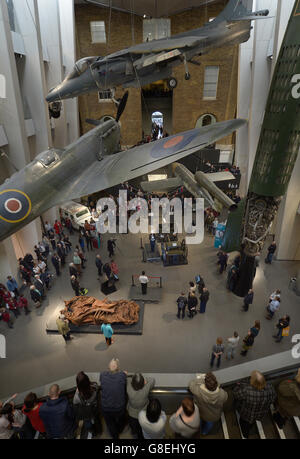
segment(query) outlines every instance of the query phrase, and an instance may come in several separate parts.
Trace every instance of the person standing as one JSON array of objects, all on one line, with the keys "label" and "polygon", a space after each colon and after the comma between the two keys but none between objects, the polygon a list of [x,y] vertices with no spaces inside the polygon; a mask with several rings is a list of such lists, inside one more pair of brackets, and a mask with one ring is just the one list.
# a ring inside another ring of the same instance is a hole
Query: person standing
[{"label": "person standing", "polygon": [[250,330],[249,330],[246,336],[243,341],[243,347],[241,352],[240,355],[245,356],[246,356],[249,349],[251,349],[254,343],[254,337]]},{"label": "person standing", "polygon": [[149,393],[153,388],[155,384],[154,378],[148,377],[147,380],[139,373],[135,373],[132,378],[127,378],[127,390],[128,400],[127,409],[129,417],[129,424],[133,435],[140,440],[144,439],[141,427],[138,421],[138,416],[140,411],[146,408],[149,401]]},{"label": "person standing", "polygon": [[192,293],[195,294],[196,292],[197,287],[194,282],[190,281],[192,282],[189,282],[189,295],[188,295],[189,297]]},{"label": "person standing", "polygon": [[28,301],[24,296],[23,294],[20,294],[20,296],[17,300],[16,305],[18,309],[20,309],[24,308],[25,314],[26,315],[27,315],[31,312],[28,307]]},{"label": "person standing", "polygon": [[193,316],[197,314],[197,310],[196,310],[198,302],[197,298],[195,294],[196,293],[190,293],[189,297],[188,298],[188,306],[189,318],[193,318]]},{"label": "person standing", "polygon": [[72,338],[70,335],[71,332],[69,326],[69,322],[63,314],[60,314],[56,321],[56,326],[57,324],[58,331],[63,337],[66,342],[72,339]]},{"label": "person standing", "polygon": [[138,418],[140,426],[141,426],[144,438],[148,440],[153,439],[163,439],[165,436],[165,426],[167,419],[166,413],[161,409],[161,405],[158,399],[151,399],[148,404],[146,410],[140,411]]},{"label": "person standing", "polygon": [[76,276],[74,275],[72,275],[70,279],[71,280],[71,284],[73,291],[74,289],[75,295],[76,296],[80,296],[80,285],[78,280]]},{"label": "person standing", "polygon": [[111,260],[110,269],[111,267],[112,276],[113,276],[115,281],[118,281],[119,279],[118,274],[119,276],[119,270],[118,265],[113,261],[115,260]]},{"label": "person standing", "polygon": [[62,233],[62,225],[60,221],[56,220],[55,221],[54,227],[55,233],[58,235],[56,236],[60,236]]},{"label": "person standing", "polygon": [[69,272],[70,276],[73,276],[78,277],[78,271],[74,263],[70,263],[69,266]]},{"label": "person standing", "polygon": [[40,417],[39,412],[42,405],[42,402],[38,402],[38,399],[36,394],[31,392],[25,397],[23,406],[22,411],[28,418],[34,430],[39,433],[43,434],[47,433],[43,422],[41,418]]},{"label": "person standing", "polygon": [[242,433],[244,438],[248,438],[250,432],[256,421],[260,421],[269,413],[271,405],[273,404],[276,398],[276,393],[272,383],[267,383],[263,375],[258,371],[253,371],[251,374],[250,383],[238,383],[233,390],[233,396],[236,403],[237,410],[240,416],[240,420],[239,421]]},{"label": "person standing", "polygon": [[209,299],[210,294],[207,288],[205,287],[204,286],[202,293],[200,297],[200,307],[199,312],[201,313],[205,313],[206,309],[206,306]]},{"label": "person standing", "polygon": [[266,264],[271,264],[272,262],[273,257],[275,252],[277,248],[276,242],[274,240],[268,248],[268,253],[266,258],[265,261]]},{"label": "person standing", "polygon": [[54,267],[56,271],[56,275],[59,276],[60,276],[61,272],[60,274],[60,259],[57,254],[58,253],[54,253],[51,260]]},{"label": "person standing", "polygon": [[114,341],[112,338],[114,332],[110,324],[108,323],[103,323],[101,326],[101,331],[103,334],[105,338],[107,346],[108,347],[115,342]]},{"label": "person standing", "polygon": [[39,275],[35,275],[34,278],[34,282],[33,284],[38,291],[40,292],[42,300],[46,298],[45,292],[45,288],[44,284],[41,279]]},{"label": "person standing", "polygon": [[228,255],[224,252],[222,251],[219,257],[219,261],[220,267],[219,273],[222,274],[225,270],[226,272],[227,267]]},{"label": "person standing", "polygon": [[199,409],[191,397],[187,397],[182,400],[181,405],[177,411],[177,412],[172,415],[169,420],[170,428],[176,433],[185,438],[190,438],[194,436],[199,429],[200,425],[200,420]]},{"label": "person standing", "polygon": [[226,359],[229,360],[234,358],[235,352],[238,346],[240,339],[238,332],[235,331],[232,337],[231,337],[227,339],[228,344],[226,356]]},{"label": "person standing", "polygon": [[56,242],[54,232],[51,231],[49,234],[49,238],[52,248],[52,250],[56,250]]},{"label": "person standing", "polygon": [[149,280],[150,279],[146,276],[145,271],[142,271],[142,275],[139,277],[139,281],[141,285],[142,293],[144,295],[148,294],[147,293],[147,287]]},{"label": "person standing", "polygon": [[234,264],[230,269],[228,273],[227,280],[227,286],[228,290],[233,291],[235,287],[238,277],[238,270],[236,266]]},{"label": "person standing", "polygon": [[36,308],[37,308],[41,307],[42,297],[40,291],[33,285],[31,285],[30,288],[30,293],[31,299],[32,299],[34,303]]},{"label": "person standing", "polygon": [[276,389],[277,395],[276,406],[276,410],[273,416],[274,421],[275,421],[280,429],[282,429],[288,419],[295,417],[293,416],[300,417],[300,369],[298,369],[295,379],[286,379],[280,382]]},{"label": "person standing", "polygon": [[276,312],[279,310],[280,306],[280,298],[281,297],[277,296],[273,299],[272,299],[266,309],[267,309],[267,314],[266,318],[269,320],[271,320]]},{"label": "person standing", "polygon": [[89,230],[85,230],[84,235],[85,240],[86,242],[87,250],[88,252],[90,247],[91,251],[93,251],[93,246],[92,241],[93,239],[91,235]]},{"label": "person standing", "polygon": [[107,249],[109,253],[109,256],[110,258],[114,256],[114,250],[116,246],[116,244],[114,240],[113,239],[109,239],[107,242]]},{"label": "person standing", "polygon": [[179,320],[181,315],[183,320],[185,316],[185,310],[188,302],[186,297],[185,296],[185,295],[182,291],[181,296],[179,296],[176,302],[177,302],[178,311],[177,313],[177,317]]},{"label": "person standing", "polygon": [[17,281],[12,276],[8,276],[7,279],[7,286],[8,290],[14,294],[16,298],[19,296],[19,293]]},{"label": "person standing", "polygon": [[71,439],[75,437],[76,423],[73,408],[66,397],[60,397],[60,389],[57,384],[53,384],[50,388],[48,397],[44,403],[40,406],[39,415],[45,427],[48,439],[63,439],[67,438]]},{"label": "person standing", "polygon": [[243,311],[247,312],[249,308],[249,304],[250,305],[253,303],[254,295],[253,289],[249,289],[248,293],[245,295],[244,300],[244,306],[242,310]]},{"label": "person standing", "polygon": [[217,358],[217,368],[221,367],[220,366],[221,361],[221,357],[224,352],[223,338],[219,337],[218,336],[217,340],[212,349],[211,361],[210,362],[210,367],[213,367],[215,359]]},{"label": "person standing", "polygon": [[121,433],[125,425],[126,403],[126,397],[127,375],[126,371],[120,371],[119,359],[112,359],[109,365],[109,371],[101,372],[100,376],[101,394],[101,403],[102,413],[110,434],[113,439],[118,439],[119,434]]},{"label": "person standing", "polygon": [[1,320],[5,323],[7,323],[7,326],[12,329],[13,328],[13,323],[14,323],[9,312],[9,311],[4,308],[0,309],[0,314]]},{"label": "person standing", "polygon": [[101,258],[102,257],[98,254],[97,256],[96,254],[96,258],[95,263],[98,270],[98,277],[99,275],[98,279],[99,279],[101,275],[102,277],[102,268],[103,264]]},{"label": "person standing", "polygon": [[284,315],[278,322],[276,326],[278,329],[278,333],[275,335],[273,335],[273,339],[274,337],[276,342],[281,342],[283,338],[284,329],[286,332],[285,336],[288,336],[289,332],[290,321],[290,317],[288,315]]},{"label": "person standing", "polygon": [[74,252],[73,261],[74,265],[75,265],[79,275],[81,274],[81,269],[82,265],[81,258],[80,259],[79,255],[77,251]]},{"label": "person standing", "polygon": [[223,410],[224,405],[228,399],[228,394],[220,386],[214,374],[210,372],[208,373],[199,375],[189,383],[189,389],[195,398],[195,401],[199,409],[201,422],[201,435],[207,435],[213,427],[214,423],[220,420]]}]

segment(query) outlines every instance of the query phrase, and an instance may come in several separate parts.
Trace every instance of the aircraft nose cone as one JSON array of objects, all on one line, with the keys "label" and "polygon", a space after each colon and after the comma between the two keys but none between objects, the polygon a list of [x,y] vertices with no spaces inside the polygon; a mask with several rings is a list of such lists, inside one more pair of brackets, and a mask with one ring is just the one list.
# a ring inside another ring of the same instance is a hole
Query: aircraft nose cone
[{"label": "aircraft nose cone", "polygon": [[46,100],[49,104],[50,103],[61,99],[61,96],[58,89],[57,88],[53,88],[49,93],[46,98]]}]

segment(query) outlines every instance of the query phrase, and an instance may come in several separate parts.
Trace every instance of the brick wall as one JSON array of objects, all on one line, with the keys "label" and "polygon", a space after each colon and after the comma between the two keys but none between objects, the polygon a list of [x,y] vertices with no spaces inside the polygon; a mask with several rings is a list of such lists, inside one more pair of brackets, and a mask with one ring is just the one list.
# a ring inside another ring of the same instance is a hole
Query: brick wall
[{"label": "brick wall", "polygon": [[[173,133],[194,128],[198,118],[205,113],[212,113],[218,121],[234,118],[236,112],[237,96],[238,56],[238,46],[229,48],[218,49],[198,59],[202,66],[189,65],[192,80],[186,81],[184,77],[184,67],[180,66],[174,69],[174,75],[178,81],[178,85],[173,94]],[[77,58],[95,55],[105,55],[132,45],[132,31],[131,22],[132,18],[130,14],[112,11],[111,18],[109,10],[92,5],[77,5],[75,11],[76,15],[77,39]],[[128,104],[122,119],[122,143],[126,145],[133,145],[141,139],[142,133],[142,117],[141,94],[139,89],[130,89]],[[217,4],[195,9],[171,17],[172,34],[178,33],[200,27],[211,17],[216,17],[224,7],[225,1]],[[104,115],[116,115],[116,110],[113,103],[99,103],[97,93],[79,97],[79,105],[82,134],[92,127],[85,123],[85,118],[99,118]],[[217,100],[203,100],[204,69],[206,65],[216,65],[220,66]],[[107,40],[107,44],[91,44],[90,21],[105,20]],[[136,44],[142,42],[143,37],[142,18],[134,17],[134,31]],[[223,144],[232,143],[232,135],[219,141]],[[119,87],[115,96],[121,97],[125,91]]]}]

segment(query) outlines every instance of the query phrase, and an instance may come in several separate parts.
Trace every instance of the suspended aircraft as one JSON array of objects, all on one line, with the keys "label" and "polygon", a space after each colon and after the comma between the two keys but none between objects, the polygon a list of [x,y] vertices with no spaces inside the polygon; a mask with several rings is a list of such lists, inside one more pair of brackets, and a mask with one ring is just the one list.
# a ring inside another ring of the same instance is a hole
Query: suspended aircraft
[{"label": "suspended aircraft", "polygon": [[178,134],[124,151],[120,151],[120,127],[119,120],[125,108],[128,95],[127,91],[120,103],[116,119],[109,119],[105,121],[86,120],[96,127],[62,150],[52,148],[39,154],[34,161],[5,181],[0,187],[0,241],[15,233],[49,209],[68,201],[112,187],[160,168],[200,150],[206,146],[228,135],[245,124],[245,120],[238,119],[218,123]]},{"label": "suspended aircraft", "polygon": [[77,61],[72,72],[68,74],[64,81],[50,91],[46,99],[50,103],[64,99],[72,98],[86,93],[111,89],[121,86],[125,88],[134,87],[138,88],[159,80],[167,80],[169,87],[173,90],[177,85],[177,81],[172,76],[172,68],[183,63],[185,68],[185,79],[190,80],[189,64],[200,65],[198,61],[194,59],[218,47],[231,46],[248,41],[250,34],[252,20],[263,19],[269,14],[269,10],[264,10],[253,12],[247,9],[245,5],[246,0],[230,0],[222,13],[213,20],[202,27],[164,39],[155,40],[133,46],[103,57],[87,57]]},{"label": "suspended aircraft", "polygon": [[198,171],[194,174],[186,168],[183,164],[177,163],[172,163],[172,174],[175,176],[170,178],[161,180],[145,181],[140,184],[143,190],[147,192],[167,192],[183,186],[196,198],[203,198],[205,201],[205,207],[211,207],[217,211],[221,211],[223,207],[230,210],[235,210],[238,206],[223,191],[216,186],[216,182],[224,180],[231,180],[235,177],[229,172],[204,173],[200,171]]}]

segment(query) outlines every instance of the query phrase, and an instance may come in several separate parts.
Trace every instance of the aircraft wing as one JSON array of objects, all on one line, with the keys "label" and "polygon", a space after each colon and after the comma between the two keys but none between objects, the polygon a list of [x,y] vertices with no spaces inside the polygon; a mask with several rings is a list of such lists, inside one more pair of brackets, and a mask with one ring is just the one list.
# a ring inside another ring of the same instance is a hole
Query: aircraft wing
[{"label": "aircraft wing", "polygon": [[238,119],[222,122],[177,134],[157,141],[149,143],[112,155],[105,156],[102,160],[94,163],[88,168],[84,170],[77,178],[67,185],[65,190],[60,195],[60,201],[55,203],[57,205],[66,201],[70,200],[115,186],[121,183],[146,174],[177,161],[191,154],[200,150],[231,133],[247,123],[247,121],[242,119]]},{"label": "aircraft wing", "polygon": [[220,181],[230,180],[234,180],[235,179],[234,175],[231,172],[225,171],[221,172],[211,173],[206,173],[206,177],[212,182],[214,183]]},{"label": "aircraft wing", "polygon": [[137,55],[145,54],[149,54],[178,49],[192,47],[197,45],[203,41],[208,37],[205,36],[186,36],[178,38],[170,38],[158,40],[154,40],[149,42],[142,43],[120,51],[107,56],[108,61],[114,58],[130,54],[139,54]]}]

